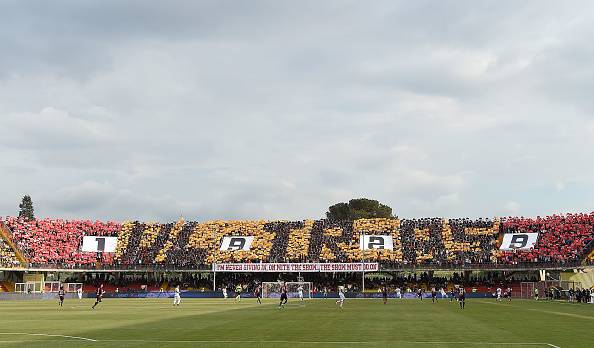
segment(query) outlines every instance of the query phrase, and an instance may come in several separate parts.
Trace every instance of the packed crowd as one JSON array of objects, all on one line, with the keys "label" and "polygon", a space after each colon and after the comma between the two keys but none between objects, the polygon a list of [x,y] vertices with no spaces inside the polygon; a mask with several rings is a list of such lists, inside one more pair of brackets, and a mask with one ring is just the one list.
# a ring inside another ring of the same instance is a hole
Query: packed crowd
[{"label": "packed crowd", "polygon": [[20,263],[14,251],[2,237],[0,237],[0,267],[7,268],[19,267]]},{"label": "packed crowd", "polygon": [[476,220],[466,219],[454,219],[446,220],[438,218],[403,220],[401,230],[403,250],[405,251],[404,264],[460,265],[467,264],[473,264],[496,263],[495,255],[497,248],[497,239],[500,233],[500,224],[498,220],[480,219]]},{"label": "packed crowd", "polygon": [[520,218],[509,217],[503,224],[504,233],[531,232],[539,232],[539,238],[533,249],[529,251],[517,252],[499,252],[498,257],[501,262],[515,264],[529,262],[546,262],[565,263],[574,261],[581,258],[584,254],[591,250],[594,237],[594,213],[589,214],[578,214],[556,215],[544,217],[530,218],[518,217]]},{"label": "packed crowd", "polygon": [[30,221],[7,216],[2,222],[10,229],[14,241],[32,266],[41,265],[54,265],[66,268],[89,267],[100,261],[110,263],[113,257],[107,253],[100,255],[93,253],[82,252],[80,247],[84,236],[117,236],[120,229],[120,223],[83,220],[42,219]]},{"label": "packed crowd", "polygon": [[[60,267],[87,267],[112,265],[131,268],[144,266],[190,268],[206,267],[213,263],[244,262],[345,262],[378,261],[386,268],[394,268],[427,265],[438,267],[446,266],[539,263],[564,263],[581,261],[592,248],[594,236],[594,214],[582,214],[554,215],[543,218],[467,219],[362,219],[354,221],[310,220],[292,222],[286,221],[231,221],[187,222],[182,219],[174,223],[132,222],[117,223],[82,220],[45,219],[29,221],[11,217],[1,219],[11,232],[14,240],[32,266],[45,265],[56,265]],[[502,234],[515,232],[539,232],[539,239],[533,250],[513,252],[499,251]],[[116,253],[87,253],[80,250],[83,236],[118,236]],[[383,235],[392,237],[393,248],[360,250],[360,235]],[[222,238],[231,236],[254,236],[249,250],[232,251],[220,249]]]}]

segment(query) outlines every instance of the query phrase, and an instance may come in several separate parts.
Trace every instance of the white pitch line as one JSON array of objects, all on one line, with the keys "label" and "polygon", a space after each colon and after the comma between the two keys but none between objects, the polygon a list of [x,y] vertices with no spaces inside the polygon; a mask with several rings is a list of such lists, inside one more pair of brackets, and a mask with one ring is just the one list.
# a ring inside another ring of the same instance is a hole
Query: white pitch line
[{"label": "white pitch line", "polygon": [[451,344],[474,345],[501,345],[505,346],[522,345],[545,346],[556,348],[561,348],[550,343],[534,342],[488,342],[450,341],[403,341],[399,340],[391,341],[297,341],[275,340],[266,341],[260,340],[145,340],[141,339],[119,340],[107,340],[99,340],[99,342],[123,342],[152,343],[186,343],[190,344],[199,343],[249,343],[272,344],[331,344],[335,345],[344,344],[350,344],[357,345],[375,343],[394,343],[417,344],[425,344],[429,345],[438,344]]},{"label": "white pitch line", "polygon": [[492,305],[503,306],[508,307],[512,307],[517,308],[517,307],[505,302],[501,301],[496,302],[492,302],[485,300],[476,300],[472,302],[477,302]]},{"label": "white pitch line", "polygon": [[590,316],[582,315],[571,313],[559,312],[533,308],[525,308],[519,307],[504,303],[498,302],[491,302],[478,300],[477,302],[493,305],[499,306],[512,307],[518,309],[529,311],[545,313],[571,317],[582,319],[594,320],[594,317]]},{"label": "white pitch line", "polygon": [[[66,339],[54,339],[50,341],[51,340],[30,339],[20,339],[16,340],[0,340],[0,344],[9,343],[39,343],[43,342],[44,343],[51,342],[74,343],[81,344],[78,340]],[[97,342],[93,342],[89,341],[88,344],[93,344]]]},{"label": "white pitch line", "polygon": [[0,333],[0,335],[17,335],[30,336],[51,337],[67,338],[70,339],[81,340],[93,342],[97,342],[97,340],[83,337],[64,335],[53,334],[33,333]]},{"label": "white pitch line", "polygon": [[582,315],[571,313],[566,313],[562,312],[552,311],[537,309],[528,309],[526,310],[532,311],[558,315],[571,317],[583,319],[594,320],[594,317]]},{"label": "white pitch line", "polygon": [[[329,344],[333,345],[346,344],[359,345],[364,344],[385,342],[386,343],[398,343],[426,345],[444,344],[478,345],[482,344],[487,345],[495,345],[510,346],[519,345],[548,346],[554,348],[560,348],[560,347],[549,343],[533,342],[488,342],[450,341],[371,341],[299,341],[277,340],[263,341],[265,340],[153,340],[135,339],[121,340],[99,339],[94,339],[76,336],[35,333],[0,333],[0,335],[21,335],[28,336],[51,337],[65,338],[77,340],[81,340],[91,342],[109,342],[130,343],[134,342],[141,343],[178,343],[182,344],[211,343],[228,343],[232,344],[239,343],[281,344]],[[22,340],[4,341],[0,342],[26,342]]]}]

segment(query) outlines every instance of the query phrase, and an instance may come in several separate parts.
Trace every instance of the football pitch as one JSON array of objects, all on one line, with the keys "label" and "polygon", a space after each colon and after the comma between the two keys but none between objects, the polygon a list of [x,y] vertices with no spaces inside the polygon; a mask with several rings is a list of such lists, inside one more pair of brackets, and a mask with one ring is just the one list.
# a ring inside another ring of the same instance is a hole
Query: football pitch
[{"label": "football pitch", "polygon": [[434,304],[429,300],[402,300],[390,299],[386,306],[379,300],[347,300],[343,309],[338,308],[334,300],[307,300],[302,303],[291,299],[285,309],[277,310],[277,300],[267,300],[260,306],[253,299],[244,299],[239,303],[234,303],[233,299],[182,299],[181,307],[173,308],[169,299],[105,299],[96,310],[91,310],[94,299],[73,300],[67,299],[63,308],[58,308],[57,301],[0,301],[0,346],[5,347],[295,347],[510,347],[518,348],[523,347],[594,347],[594,305],[557,302],[531,301],[496,302],[491,299],[469,299],[464,310],[460,310],[457,303],[442,300]]}]

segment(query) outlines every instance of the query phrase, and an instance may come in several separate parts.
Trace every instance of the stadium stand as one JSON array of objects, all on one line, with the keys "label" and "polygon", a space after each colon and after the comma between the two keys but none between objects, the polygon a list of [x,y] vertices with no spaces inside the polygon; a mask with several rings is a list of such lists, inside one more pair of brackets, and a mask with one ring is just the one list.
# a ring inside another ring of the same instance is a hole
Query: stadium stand
[{"label": "stadium stand", "polygon": [[5,268],[9,268],[20,267],[26,261],[24,257],[20,251],[16,246],[12,240],[11,234],[8,229],[2,221],[0,221],[0,267]]},{"label": "stadium stand", "polygon": [[11,230],[12,236],[18,247],[23,251],[31,266],[39,266],[54,265],[62,268],[91,267],[99,261],[108,264],[112,263],[112,256],[106,253],[98,260],[97,254],[81,252],[80,247],[83,236],[87,235],[98,236],[116,236],[122,227],[119,223],[82,220],[76,220],[46,219],[30,221],[7,216],[4,220],[5,225]]},{"label": "stadium stand", "polygon": [[[10,231],[11,239],[26,257],[30,267],[53,266],[64,268],[122,267],[131,268],[146,266],[157,267],[195,268],[201,265],[206,267],[214,262],[348,262],[379,261],[384,269],[420,266],[455,267],[463,265],[507,265],[551,263],[561,265],[586,261],[594,243],[594,214],[580,214],[554,215],[541,218],[510,217],[501,219],[450,219],[436,218],[414,219],[362,219],[354,221],[309,220],[299,221],[229,221],[187,222],[181,219],[174,223],[164,223],[129,221],[123,223],[82,220],[45,219],[28,221],[12,217],[1,218]],[[516,232],[539,232],[540,236],[533,250],[520,252],[506,252],[498,250],[503,234]],[[118,236],[116,253],[85,253],[80,251],[83,236]],[[361,235],[377,235],[392,236],[393,249],[360,250],[359,239]],[[232,236],[254,236],[250,250],[238,251],[220,250],[221,239]],[[0,242],[0,252],[2,263],[17,266],[10,250]]]},{"label": "stadium stand", "polygon": [[4,268],[8,268],[19,267],[21,264],[14,251],[6,241],[0,237],[0,267]]},{"label": "stadium stand", "polygon": [[314,220],[305,220],[302,225],[297,224],[293,224],[293,228],[287,240],[286,260],[290,262],[303,262],[307,260],[311,237],[311,232],[314,224]]},{"label": "stadium stand", "polygon": [[185,222],[182,217],[172,228],[163,247],[159,252],[155,260],[158,263],[164,263],[166,260],[168,251],[173,247],[176,242],[178,238],[180,233],[183,229]]},{"label": "stadium stand", "polygon": [[586,259],[588,260],[586,261],[594,262],[594,246],[592,242],[589,244],[593,245],[593,246],[589,249],[591,250],[588,255]]},{"label": "stadium stand", "polygon": [[578,214],[556,215],[548,216],[543,218],[539,217],[535,219],[522,217],[518,218],[511,217],[506,219],[503,224],[503,229],[505,233],[525,232],[539,232],[539,238],[537,243],[531,251],[525,252],[500,252],[498,255],[500,262],[518,264],[516,263],[539,262],[553,262],[561,264],[580,260],[589,250],[590,243],[594,238],[594,213],[588,214]]}]

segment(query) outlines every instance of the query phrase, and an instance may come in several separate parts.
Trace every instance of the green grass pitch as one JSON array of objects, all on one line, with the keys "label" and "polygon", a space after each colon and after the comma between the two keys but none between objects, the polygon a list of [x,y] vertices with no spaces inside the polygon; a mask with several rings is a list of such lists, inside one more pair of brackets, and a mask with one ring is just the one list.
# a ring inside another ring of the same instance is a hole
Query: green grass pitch
[{"label": "green grass pitch", "polygon": [[63,308],[58,308],[57,301],[0,301],[0,347],[281,347],[515,347],[543,348],[550,347],[594,347],[594,305],[557,302],[514,301],[498,303],[490,299],[469,299],[465,310],[460,310],[457,303],[441,300],[435,304],[428,301],[390,299],[386,306],[380,300],[347,300],[341,311],[332,299],[326,300],[290,301],[286,308],[278,311],[275,300],[267,300],[260,306],[252,299],[243,299],[240,304],[230,300],[206,299],[182,299],[181,307],[173,308],[169,299],[105,299],[96,310],[91,310],[92,299],[77,300],[67,299]]}]

